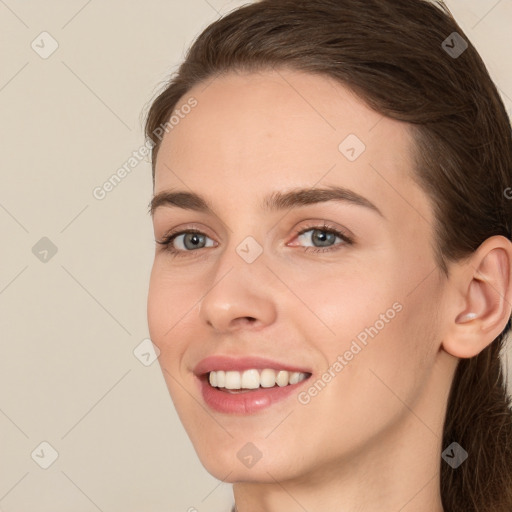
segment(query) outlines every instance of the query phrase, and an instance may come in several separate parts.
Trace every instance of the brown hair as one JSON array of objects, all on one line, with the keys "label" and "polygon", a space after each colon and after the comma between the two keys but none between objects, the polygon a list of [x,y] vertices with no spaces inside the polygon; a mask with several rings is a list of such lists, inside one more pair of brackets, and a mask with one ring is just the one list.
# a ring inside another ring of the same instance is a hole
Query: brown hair
[{"label": "brown hair", "polygon": [[[408,123],[415,139],[415,178],[431,198],[436,218],[436,256],[440,268],[447,275],[447,261],[456,261],[474,252],[485,239],[499,234],[511,240],[512,202],[504,198],[504,192],[512,183],[512,129],[503,102],[480,56],[444,4],[420,0],[262,0],[237,9],[208,26],[195,41],[177,72],[151,105],[146,122],[146,134],[154,143],[152,154],[154,182],[155,165],[161,138],[158,131],[169,119],[179,101],[193,86],[226,72],[267,70],[274,68],[289,68],[328,76],[347,86],[374,110],[390,118]],[[510,512],[512,508],[512,411],[500,358],[506,334],[511,328],[510,319],[503,333],[477,356],[459,361],[450,392],[443,434],[443,449],[455,441],[469,453],[468,460],[455,469],[441,462],[441,492],[444,509],[448,512]]]}]

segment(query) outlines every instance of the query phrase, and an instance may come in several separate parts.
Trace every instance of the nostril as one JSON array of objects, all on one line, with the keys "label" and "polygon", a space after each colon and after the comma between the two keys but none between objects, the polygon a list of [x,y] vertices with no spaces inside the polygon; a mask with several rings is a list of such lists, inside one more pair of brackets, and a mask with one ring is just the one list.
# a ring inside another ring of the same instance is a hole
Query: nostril
[{"label": "nostril", "polygon": [[244,325],[249,326],[251,326],[257,323],[257,319],[253,317],[249,317],[247,316],[245,317],[240,317],[234,320],[234,324],[238,324],[238,326]]}]

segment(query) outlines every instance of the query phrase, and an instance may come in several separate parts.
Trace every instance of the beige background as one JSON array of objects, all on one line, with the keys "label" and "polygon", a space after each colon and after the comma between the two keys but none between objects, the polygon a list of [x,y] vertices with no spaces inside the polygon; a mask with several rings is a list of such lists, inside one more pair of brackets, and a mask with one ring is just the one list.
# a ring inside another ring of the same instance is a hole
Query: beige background
[{"label": "beige background", "polygon": [[[231,500],[231,487],[214,479],[202,468],[177,418],[157,362],[146,367],[132,352],[148,335],[146,320],[146,297],[154,243],[147,208],[151,195],[150,163],[141,161],[102,201],[92,195],[143,143],[142,122],[145,106],[178,63],[196,34],[220,15],[245,2],[218,0],[160,0],[131,2],[88,0],[0,0],[0,137],[3,149],[0,176],[0,230],[2,242],[0,273],[0,315],[2,356],[0,362],[0,509],[5,512],[184,511],[195,509],[201,512],[226,510]],[[452,0],[446,3],[482,54],[512,113],[512,66],[511,51],[512,0]],[[58,44],[57,50],[45,60],[30,46],[33,40],[39,53],[51,49],[52,40],[42,32],[47,31]],[[58,452],[58,458],[45,470],[39,465],[50,462],[51,449],[39,443],[46,441]],[[33,254],[32,247],[44,236],[58,249],[54,256],[44,240]]]}]

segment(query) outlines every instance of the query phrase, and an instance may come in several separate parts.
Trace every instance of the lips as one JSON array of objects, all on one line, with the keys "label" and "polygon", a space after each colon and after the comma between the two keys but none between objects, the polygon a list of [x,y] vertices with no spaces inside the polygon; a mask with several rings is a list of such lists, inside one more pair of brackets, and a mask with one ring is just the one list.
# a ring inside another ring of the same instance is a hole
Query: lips
[{"label": "lips", "polygon": [[199,376],[206,374],[212,371],[235,371],[242,372],[246,370],[255,369],[259,370],[270,369],[277,371],[283,370],[288,372],[311,373],[311,370],[305,367],[293,366],[286,362],[280,362],[266,358],[256,357],[245,357],[239,358],[224,356],[209,356],[201,361],[193,370],[196,375]]},{"label": "lips", "polygon": [[[228,414],[251,414],[271,406],[289,396],[311,376],[311,372],[308,368],[259,357],[247,357],[239,358],[224,356],[210,356],[203,360],[193,369],[201,390],[202,396],[207,406],[216,411]],[[253,377],[243,381],[244,375]]]}]

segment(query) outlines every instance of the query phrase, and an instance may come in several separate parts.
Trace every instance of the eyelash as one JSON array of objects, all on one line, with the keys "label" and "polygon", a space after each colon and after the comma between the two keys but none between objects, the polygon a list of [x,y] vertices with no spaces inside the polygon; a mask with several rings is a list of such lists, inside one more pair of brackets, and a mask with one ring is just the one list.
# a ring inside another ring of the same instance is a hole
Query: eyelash
[{"label": "eyelash", "polygon": [[[309,231],[319,231],[330,234],[333,234],[343,240],[343,242],[324,248],[311,246],[303,247],[303,252],[323,253],[328,252],[333,252],[338,250],[345,245],[353,245],[353,240],[348,236],[337,229],[324,223],[323,225],[315,225],[307,227],[296,233],[295,238],[300,236]],[[208,247],[201,248],[198,250],[187,250],[175,249],[171,243],[180,235],[194,233],[210,238],[206,234],[194,228],[190,228],[176,232],[172,232],[168,234],[160,241],[156,240],[156,243],[164,246],[164,250],[169,252],[174,257],[188,257],[190,253],[197,253],[201,252],[200,249],[204,249]],[[197,254],[192,256],[193,257],[201,256]]]}]

